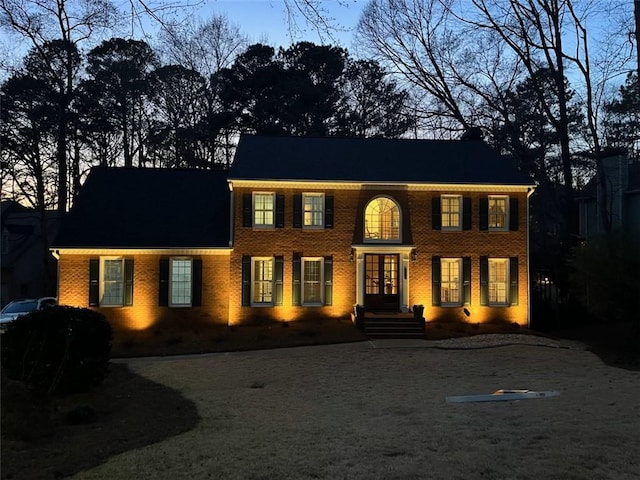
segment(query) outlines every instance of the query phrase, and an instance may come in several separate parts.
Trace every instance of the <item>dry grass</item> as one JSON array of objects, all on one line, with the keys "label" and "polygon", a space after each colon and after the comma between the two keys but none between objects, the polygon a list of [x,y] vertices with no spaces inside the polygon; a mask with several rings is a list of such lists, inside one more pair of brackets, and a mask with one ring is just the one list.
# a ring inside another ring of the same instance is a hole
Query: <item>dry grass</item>
[{"label": "dry grass", "polygon": [[[637,416],[639,394],[629,398],[630,386],[638,390],[638,374],[605,367],[590,353],[507,347],[479,352],[373,351],[368,343],[305,349],[239,353],[228,356],[128,360],[135,373],[115,363],[105,384],[86,394],[54,399],[47,403],[36,402],[21,386],[2,377],[2,479],[41,479],[62,478],[96,466],[119,453],[132,451],[107,463],[104,468],[87,474],[87,478],[203,478],[210,474],[216,478],[424,478],[424,471],[446,472],[442,458],[469,468],[469,476],[456,471],[449,478],[529,478],[525,461],[514,474],[485,460],[495,454],[528,457],[549,467],[551,461],[561,462],[555,450],[583,459],[583,470],[562,469],[555,478],[608,478],[607,464],[616,463],[617,478],[627,478],[640,467],[629,458],[631,449],[618,446],[638,443],[637,431],[629,432],[629,422]],[[345,320],[223,328],[204,334],[200,331],[157,332],[150,337],[116,337],[115,354],[126,356],[250,350],[364,340],[364,335]],[[536,403],[515,407],[443,407],[440,402],[445,394],[488,393],[493,388],[566,388],[573,389],[560,410],[535,410]],[[511,325],[429,324],[424,335],[431,340],[490,333],[532,333]],[[88,424],[70,425],[69,412],[89,410]],[[603,339],[615,329],[608,328],[608,334],[588,332],[589,337],[599,339],[599,349],[613,358]],[[624,403],[612,398],[617,390],[624,391]],[[249,451],[258,463],[245,465]],[[603,451],[586,453],[599,442]],[[587,450],[569,451],[571,442]],[[541,478],[554,478],[536,467]],[[600,397],[583,400],[595,390]],[[170,475],[156,469],[167,466]],[[530,426],[533,418],[544,422]],[[478,419],[470,412],[483,412]],[[595,422],[589,429],[580,425]],[[468,451],[460,452],[461,441]],[[293,424],[279,424],[288,418]],[[529,446],[520,453],[520,444]]]}]

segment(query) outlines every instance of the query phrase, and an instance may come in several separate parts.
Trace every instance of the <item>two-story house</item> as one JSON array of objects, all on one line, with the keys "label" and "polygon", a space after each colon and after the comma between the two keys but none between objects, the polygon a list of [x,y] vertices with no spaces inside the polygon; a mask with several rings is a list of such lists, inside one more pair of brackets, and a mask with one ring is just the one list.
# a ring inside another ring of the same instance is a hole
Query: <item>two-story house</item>
[{"label": "two-story house", "polygon": [[55,247],[59,260],[59,294],[61,303],[96,307],[121,326],[144,328],[161,321],[198,321],[232,325],[260,318],[288,321],[304,318],[347,317],[356,303],[371,311],[409,311],[415,305],[423,305],[426,321],[448,318],[474,322],[501,320],[527,325],[529,320],[528,199],[535,185],[481,141],[450,141],[246,136],[241,137],[230,172],[167,170],[97,169],[91,173]]}]

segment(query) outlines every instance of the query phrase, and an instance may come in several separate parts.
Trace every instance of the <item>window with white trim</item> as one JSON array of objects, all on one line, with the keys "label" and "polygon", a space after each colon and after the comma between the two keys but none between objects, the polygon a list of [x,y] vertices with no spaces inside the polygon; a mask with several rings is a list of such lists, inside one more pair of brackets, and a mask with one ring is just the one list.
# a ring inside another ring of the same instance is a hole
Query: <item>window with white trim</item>
[{"label": "window with white trim", "polygon": [[124,259],[117,257],[101,257],[102,264],[100,270],[101,274],[100,291],[100,306],[124,306]]},{"label": "window with white trim", "polygon": [[441,286],[440,284],[441,293],[440,297],[441,305],[446,306],[458,306],[462,304],[461,293],[461,281],[462,259],[458,258],[442,258],[441,261]]},{"label": "window with white trim", "polygon": [[253,195],[253,226],[258,227],[274,227],[275,207],[275,194],[272,192],[255,192]]},{"label": "window with white trim", "polygon": [[302,197],[303,217],[303,228],[324,228],[324,193],[303,193]]},{"label": "window with white trim", "polygon": [[509,272],[509,259],[490,259],[488,261],[488,301],[489,305],[508,305]]},{"label": "window with white trim", "polygon": [[252,257],[252,286],[251,299],[252,305],[273,305],[273,294],[274,272],[274,261],[272,257],[264,258]]},{"label": "window with white trim", "polygon": [[192,306],[192,291],[193,271],[191,258],[172,258],[170,261],[170,285],[169,304],[174,307],[179,306]]},{"label": "window with white trim", "polygon": [[364,228],[364,240],[369,242],[392,241],[400,241],[400,209],[397,203],[389,197],[378,197],[371,200],[367,205],[365,209]]},{"label": "window with white trim", "polygon": [[323,300],[322,296],[323,286],[323,257],[318,257],[314,258],[302,258],[302,305],[322,305]]},{"label": "window with white trim", "polygon": [[508,230],[508,210],[509,196],[498,196],[490,195],[488,198],[488,228],[491,230]]},{"label": "window with white trim", "polygon": [[441,195],[441,228],[444,230],[460,230],[462,225],[461,219],[462,215],[462,197],[459,195]]}]

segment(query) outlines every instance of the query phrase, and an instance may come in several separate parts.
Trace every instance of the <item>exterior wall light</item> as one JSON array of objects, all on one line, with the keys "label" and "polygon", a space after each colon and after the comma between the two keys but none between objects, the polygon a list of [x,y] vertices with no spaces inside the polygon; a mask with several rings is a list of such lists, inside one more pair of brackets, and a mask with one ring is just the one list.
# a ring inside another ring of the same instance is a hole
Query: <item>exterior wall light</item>
[{"label": "exterior wall light", "polygon": [[413,263],[416,263],[417,261],[417,250],[415,247],[411,252],[411,259]]}]

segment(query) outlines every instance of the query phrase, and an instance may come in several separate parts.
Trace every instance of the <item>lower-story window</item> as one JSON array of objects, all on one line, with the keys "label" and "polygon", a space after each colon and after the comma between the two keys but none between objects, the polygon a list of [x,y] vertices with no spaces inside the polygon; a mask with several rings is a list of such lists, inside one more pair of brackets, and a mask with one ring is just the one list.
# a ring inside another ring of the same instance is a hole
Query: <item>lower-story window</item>
[{"label": "lower-story window", "polygon": [[102,257],[89,260],[89,306],[98,306],[111,307],[128,306],[133,304],[133,259],[125,259],[121,257]]},{"label": "lower-story window", "polygon": [[488,301],[489,305],[505,305],[508,303],[509,267],[509,259],[488,259]]},{"label": "lower-story window", "polygon": [[252,303],[255,304],[269,305],[273,304],[273,258],[253,258],[252,267]]},{"label": "lower-story window", "polygon": [[323,258],[302,258],[303,283],[302,284],[302,301],[303,305],[322,305],[322,292],[323,288],[322,277],[322,272]]},{"label": "lower-story window", "polygon": [[172,258],[170,262],[170,280],[170,306],[191,306],[192,302],[192,260],[189,258]]},{"label": "lower-story window", "polygon": [[441,305],[446,306],[461,305],[461,259],[457,258],[443,258],[441,261]]}]

